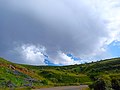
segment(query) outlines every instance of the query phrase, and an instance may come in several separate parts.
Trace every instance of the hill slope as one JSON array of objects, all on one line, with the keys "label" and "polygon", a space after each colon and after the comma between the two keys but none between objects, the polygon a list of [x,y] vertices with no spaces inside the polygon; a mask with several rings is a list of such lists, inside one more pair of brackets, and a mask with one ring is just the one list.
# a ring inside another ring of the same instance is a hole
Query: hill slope
[{"label": "hill slope", "polygon": [[120,78],[120,58],[116,58],[107,60],[104,60],[96,62],[89,63],[77,65],[63,66],[36,66],[26,65],[16,64],[8,61],[2,58],[0,58],[0,86],[1,88],[10,87],[26,87],[26,86],[34,88],[48,86],[56,86],[75,85],[86,84],[90,84],[94,83],[95,79],[96,81],[100,78],[98,77],[106,77],[111,79],[111,81],[113,77],[117,78],[118,81]]}]

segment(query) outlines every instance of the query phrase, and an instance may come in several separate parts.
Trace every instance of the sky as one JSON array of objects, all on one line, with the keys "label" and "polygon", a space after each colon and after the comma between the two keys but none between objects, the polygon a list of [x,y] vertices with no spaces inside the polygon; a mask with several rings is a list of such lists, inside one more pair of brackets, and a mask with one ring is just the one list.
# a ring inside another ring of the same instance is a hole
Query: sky
[{"label": "sky", "polygon": [[35,65],[68,65],[79,64],[87,62],[96,61],[105,59],[109,58],[120,57],[120,0],[0,0],[0,56],[10,61],[17,63]]}]

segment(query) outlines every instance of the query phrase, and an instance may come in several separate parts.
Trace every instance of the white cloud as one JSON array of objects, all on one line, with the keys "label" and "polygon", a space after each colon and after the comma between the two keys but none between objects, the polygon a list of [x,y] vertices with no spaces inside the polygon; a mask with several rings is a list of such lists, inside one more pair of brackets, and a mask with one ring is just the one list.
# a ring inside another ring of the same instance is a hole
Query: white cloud
[{"label": "white cloud", "polygon": [[49,55],[48,58],[44,56],[47,55],[46,50],[46,48],[42,46],[38,45],[38,46],[31,44],[23,44],[20,46],[18,46],[14,49],[15,50],[10,52],[14,53],[12,52],[19,54],[21,59],[24,64],[37,65],[46,65],[45,60],[46,59],[53,63],[53,64],[60,65],[70,65],[79,64],[83,62],[77,61],[76,61],[72,58],[68,56],[64,53],[60,51],[58,52],[57,56],[54,57],[56,58],[49,58]]},{"label": "white cloud", "polygon": [[31,44],[23,44],[23,45],[16,48],[15,47],[15,52],[16,50],[18,54],[19,53],[22,58],[22,60],[25,62],[23,63],[34,65],[45,65],[44,58],[45,60],[44,51],[45,53],[45,48],[40,46],[36,46]]},{"label": "white cloud", "polygon": [[[3,0],[5,1],[0,1],[0,12],[1,10],[0,19],[1,19],[0,24],[1,31],[0,34],[0,46],[1,44],[0,51],[0,55],[2,55],[6,57],[5,52],[7,52],[12,49],[16,47],[13,43],[13,42],[34,43],[31,45],[24,45],[19,47],[21,52],[21,54],[25,59],[25,61],[31,60],[27,63],[33,64],[37,64],[33,62],[39,62],[44,65],[44,57],[41,52],[41,47],[35,45],[39,44],[43,46],[48,50],[44,50],[52,60],[52,62],[56,63],[57,64],[70,64],[79,63],[70,58],[71,57],[66,56],[67,53],[73,53],[74,55],[83,59],[86,61],[93,59],[93,58],[98,59],[109,57],[107,50],[107,46],[114,41],[120,41],[120,1],[118,0],[63,0],[35,0],[37,1],[31,0],[20,0],[18,1],[14,0],[8,1],[10,0]],[[10,60],[14,59],[19,60],[18,57],[11,57],[10,54],[6,54],[8,55]],[[58,54],[58,51],[62,51],[60,52]]]},{"label": "white cloud", "polygon": [[120,0],[101,0],[103,1],[99,0],[89,0],[93,2],[90,3],[93,4],[93,5],[95,9],[100,15],[104,21],[106,26],[106,31],[107,31],[109,36],[106,38],[106,44],[109,44],[113,42],[114,41],[120,41]]},{"label": "white cloud", "polygon": [[55,59],[54,57],[54,60],[50,60],[55,64],[60,65],[67,65],[80,64],[81,62],[80,61],[76,61],[70,57],[68,56],[64,53],[60,51],[59,51]]}]

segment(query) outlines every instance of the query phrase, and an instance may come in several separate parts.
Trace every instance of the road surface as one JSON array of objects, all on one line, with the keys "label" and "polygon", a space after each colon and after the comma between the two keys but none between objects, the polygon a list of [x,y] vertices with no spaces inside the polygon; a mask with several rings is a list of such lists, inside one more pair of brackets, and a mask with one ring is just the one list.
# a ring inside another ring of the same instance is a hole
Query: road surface
[{"label": "road surface", "polygon": [[85,88],[88,88],[88,85],[82,85],[78,86],[67,86],[59,87],[47,88],[35,89],[33,90],[85,90]]}]

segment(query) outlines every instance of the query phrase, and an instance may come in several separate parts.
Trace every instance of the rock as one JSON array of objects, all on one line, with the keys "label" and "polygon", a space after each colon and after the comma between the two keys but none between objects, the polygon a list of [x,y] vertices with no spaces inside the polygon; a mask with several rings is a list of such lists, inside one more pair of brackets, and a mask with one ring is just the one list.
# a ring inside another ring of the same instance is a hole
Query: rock
[{"label": "rock", "polygon": [[15,67],[13,65],[9,65],[9,68],[15,70]]},{"label": "rock", "polygon": [[24,84],[25,87],[32,87],[32,83],[27,83],[29,84]]},{"label": "rock", "polygon": [[10,88],[15,87],[16,87],[15,84],[14,84],[9,80],[6,84],[6,86]]},{"label": "rock", "polygon": [[25,81],[31,82],[35,82],[38,81],[32,78],[25,78]]},{"label": "rock", "polygon": [[12,72],[16,75],[20,75],[20,72],[16,70],[15,70]]}]

